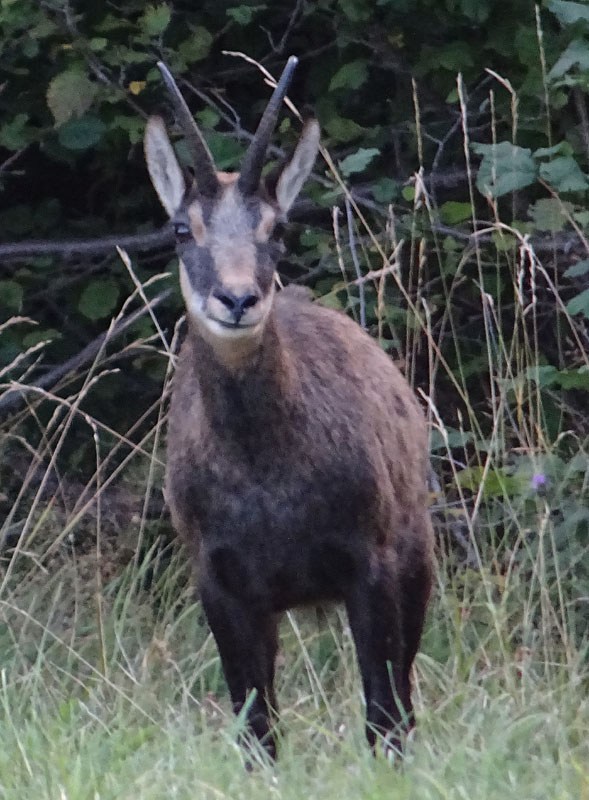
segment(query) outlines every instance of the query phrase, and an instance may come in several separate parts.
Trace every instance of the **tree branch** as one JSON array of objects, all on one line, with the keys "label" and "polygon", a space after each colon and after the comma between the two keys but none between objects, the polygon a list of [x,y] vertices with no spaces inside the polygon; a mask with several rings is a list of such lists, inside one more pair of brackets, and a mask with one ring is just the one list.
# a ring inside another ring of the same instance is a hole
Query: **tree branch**
[{"label": "tree branch", "polygon": [[13,261],[29,257],[53,255],[59,256],[64,259],[70,259],[81,256],[93,256],[111,252],[115,254],[117,246],[131,252],[144,251],[173,246],[174,242],[173,232],[170,225],[166,225],[158,230],[143,234],[123,235],[116,235],[84,240],[65,240],[61,241],[41,240],[32,240],[21,242],[0,244],[0,261]]}]

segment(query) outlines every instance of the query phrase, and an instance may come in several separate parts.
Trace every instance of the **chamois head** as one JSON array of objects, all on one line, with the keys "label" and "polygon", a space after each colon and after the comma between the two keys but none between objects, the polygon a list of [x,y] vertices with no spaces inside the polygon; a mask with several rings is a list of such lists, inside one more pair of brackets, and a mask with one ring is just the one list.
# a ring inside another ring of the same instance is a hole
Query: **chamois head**
[{"label": "chamois head", "polygon": [[261,174],[268,145],[297,60],[291,56],[268,104],[244,160],[240,174],[217,172],[205,141],[171,75],[163,62],[158,64],[173,102],[177,118],[185,136],[194,174],[187,176],[181,170],[161,118],[152,116],[148,121],[145,138],[145,154],[150,177],[158,195],[174,226],[180,269],[180,284],[188,312],[204,338],[213,344],[229,339],[251,340],[259,337],[272,304],[275,267],[278,251],[273,235],[276,222],[285,218],[313,166],[319,143],[319,127],[315,119],[307,122],[292,156],[281,172],[275,187],[271,193],[261,184]]}]

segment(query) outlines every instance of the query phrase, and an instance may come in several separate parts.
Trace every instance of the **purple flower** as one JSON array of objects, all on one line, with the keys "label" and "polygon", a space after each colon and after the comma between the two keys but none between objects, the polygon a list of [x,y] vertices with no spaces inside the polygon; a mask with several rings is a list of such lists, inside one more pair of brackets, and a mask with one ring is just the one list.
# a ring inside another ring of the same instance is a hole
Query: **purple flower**
[{"label": "purple flower", "polygon": [[531,481],[531,488],[537,491],[546,486],[547,482],[547,476],[541,473],[537,473],[532,476]]}]

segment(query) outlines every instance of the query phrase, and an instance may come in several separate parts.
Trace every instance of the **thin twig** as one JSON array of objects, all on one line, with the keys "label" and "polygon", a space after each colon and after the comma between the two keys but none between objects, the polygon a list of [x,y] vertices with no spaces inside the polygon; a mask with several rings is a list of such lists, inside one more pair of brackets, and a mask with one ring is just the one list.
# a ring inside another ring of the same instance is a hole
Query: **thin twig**
[{"label": "thin twig", "polygon": [[[267,35],[273,54],[281,55],[283,52],[287,42],[297,21],[303,6],[304,0],[297,0],[295,7],[290,17],[286,28],[278,44],[274,43],[271,32],[265,28],[261,26],[264,31]],[[266,60],[266,57],[262,60]]]},{"label": "thin twig", "polygon": [[0,174],[7,172],[9,168],[28,148],[30,144],[26,144],[18,150],[10,155],[0,166]]},{"label": "thin twig", "polygon": [[[354,223],[351,205],[347,196],[345,202],[348,232],[348,241],[357,279],[361,279],[362,275],[357,254],[354,230]],[[359,302],[360,324],[362,328],[366,329],[366,303],[364,282],[359,284]]]}]

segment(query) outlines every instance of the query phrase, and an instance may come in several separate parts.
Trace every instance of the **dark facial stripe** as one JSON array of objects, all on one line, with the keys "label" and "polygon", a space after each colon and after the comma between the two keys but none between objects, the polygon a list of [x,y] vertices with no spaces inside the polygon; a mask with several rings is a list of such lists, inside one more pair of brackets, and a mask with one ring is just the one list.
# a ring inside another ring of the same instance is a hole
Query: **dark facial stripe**
[{"label": "dark facial stripe", "polygon": [[211,254],[207,248],[199,247],[195,244],[191,242],[184,247],[178,247],[178,253],[179,257],[183,261],[191,286],[197,293],[206,298],[210,293],[213,286],[217,281],[216,272]]}]

